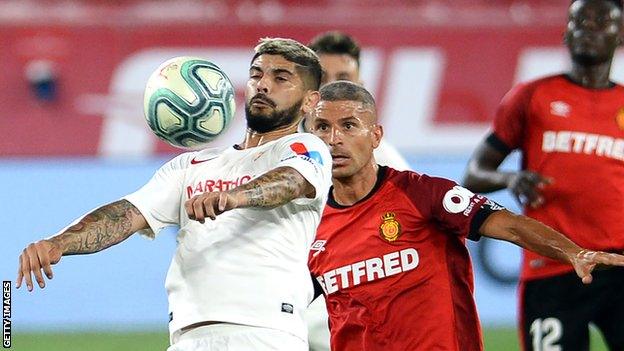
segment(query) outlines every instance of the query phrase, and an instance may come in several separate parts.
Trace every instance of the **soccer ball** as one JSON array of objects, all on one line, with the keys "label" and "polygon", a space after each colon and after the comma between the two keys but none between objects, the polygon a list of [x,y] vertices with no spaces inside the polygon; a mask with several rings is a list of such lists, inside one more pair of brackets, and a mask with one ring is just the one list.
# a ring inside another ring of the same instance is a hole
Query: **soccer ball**
[{"label": "soccer ball", "polygon": [[163,140],[176,147],[189,148],[196,148],[213,140],[226,129],[235,112],[234,89],[232,83],[224,72],[215,64],[204,59],[192,57],[177,57],[164,62],[148,79],[144,97],[144,111],[147,122],[154,133]]}]

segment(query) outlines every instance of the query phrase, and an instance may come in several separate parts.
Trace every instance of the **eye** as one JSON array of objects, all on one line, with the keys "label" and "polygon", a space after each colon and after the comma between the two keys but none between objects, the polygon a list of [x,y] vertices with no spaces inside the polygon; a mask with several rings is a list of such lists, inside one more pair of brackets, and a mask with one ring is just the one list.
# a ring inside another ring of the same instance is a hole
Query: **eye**
[{"label": "eye", "polygon": [[326,123],[320,123],[322,124],[318,124],[315,129],[319,131],[326,131],[330,128],[329,127]]},{"label": "eye", "polygon": [[344,125],[345,129],[349,130],[354,128],[355,127],[356,127],[355,123],[350,122],[346,122]]},{"label": "eye", "polygon": [[288,81],[288,79],[284,77],[280,76],[278,76],[277,75],[276,80],[280,82],[284,82]]}]

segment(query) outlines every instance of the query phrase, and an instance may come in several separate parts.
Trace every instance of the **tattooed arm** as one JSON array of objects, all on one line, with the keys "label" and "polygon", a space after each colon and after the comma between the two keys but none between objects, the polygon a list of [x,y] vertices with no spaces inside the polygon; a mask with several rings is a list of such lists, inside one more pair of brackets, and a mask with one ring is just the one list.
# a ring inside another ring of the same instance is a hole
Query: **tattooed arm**
[{"label": "tattooed arm", "polygon": [[58,263],[62,256],[66,255],[85,254],[97,252],[114,245],[126,239],[135,232],[148,227],[147,222],[135,206],[126,200],[122,200],[103,206],[87,214],[76,223],[51,238],[32,243],[25,248],[19,258],[19,266],[16,287],[20,287],[24,278],[28,289],[32,292],[33,286],[31,272],[42,289],[46,286],[41,271],[45,272],[48,279],[52,279],[53,275],[51,265]]},{"label": "tattooed arm", "polygon": [[223,192],[209,192],[197,195],[187,201],[185,205],[189,218],[203,223],[206,217],[213,219],[218,215],[224,212],[236,208],[255,207],[271,209],[287,203],[296,198],[305,197],[311,198],[315,196],[315,189],[298,171],[290,167],[278,167],[235,189]]}]

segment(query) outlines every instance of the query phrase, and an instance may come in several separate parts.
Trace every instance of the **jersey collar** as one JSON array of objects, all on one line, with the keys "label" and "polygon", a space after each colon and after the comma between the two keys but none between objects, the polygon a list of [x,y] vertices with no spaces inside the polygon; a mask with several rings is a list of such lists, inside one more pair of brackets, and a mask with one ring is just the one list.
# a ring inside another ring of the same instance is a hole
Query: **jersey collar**
[{"label": "jersey collar", "polygon": [[330,187],[327,203],[327,205],[333,208],[340,209],[344,209],[352,207],[357,205],[367,200],[375,194],[383,184],[386,177],[388,167],[379,165],[378,169],[376,182],[374,186],[368,194],[364,197],[355,203],[351,205],[347,206],[341,205],[337,203],[333,195],[333,186]]}]

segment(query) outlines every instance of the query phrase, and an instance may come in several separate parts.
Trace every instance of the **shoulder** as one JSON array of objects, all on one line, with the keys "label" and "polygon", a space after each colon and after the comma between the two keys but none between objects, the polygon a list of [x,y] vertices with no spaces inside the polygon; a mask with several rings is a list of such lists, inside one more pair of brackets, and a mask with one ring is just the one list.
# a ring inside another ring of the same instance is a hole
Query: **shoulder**
[{"label": "shoulder", "polygon": [[441,185],[447,186],[456,184],[456,182],[445,178],[433,176],[409,170],[400,171],[393,168],[388,167],[387,176],[387,180],[403,189],[407,189],[416,188],[421,189],[435,187]]},{"label": "shoulder", "polygon": [[318,137],[313,134],[305,132],[299,132],[293,134],[287,135],[277,140],[277,145],[286,145],[298,142],[307,144],[311,144],[316,145],[316,144],[325,145],[323,141]]},{"label": "shoulder", "polygon": [[224,150],[223,148],[209,148],[204,150],[186,152],[179,155],[169,161],[163,166],[172,170],[181,170],[185,169],[194,164],[201,163],[211,159],[213,159],[221,155]]},{"label": "shoulder", "polygon": [[324,142],[321,139],[314,135],[309,133],[297,133],[285,136],[277,140],[272,146],[273,150],[279,154],[287,153],[301,156],[305,156],[321,160],[330,159],[330,154],[328,149]]},{"label": "shoulder", "polygon": [[520,98],[529,98],[533,96],[536,91],[545,88],[552,87],[550,86],[560,87],[568,82],[563,74],[559,75],[553,75],[539,78],[532,80],[527,81],[516,84],[506,95],[507,99],[511,97]]}]

